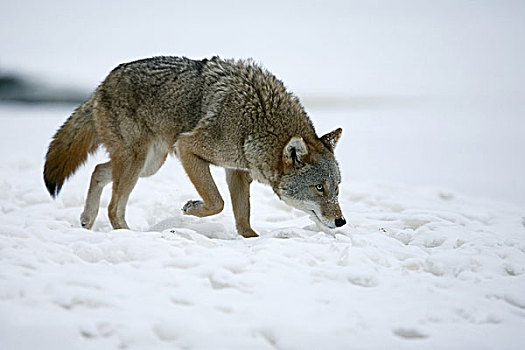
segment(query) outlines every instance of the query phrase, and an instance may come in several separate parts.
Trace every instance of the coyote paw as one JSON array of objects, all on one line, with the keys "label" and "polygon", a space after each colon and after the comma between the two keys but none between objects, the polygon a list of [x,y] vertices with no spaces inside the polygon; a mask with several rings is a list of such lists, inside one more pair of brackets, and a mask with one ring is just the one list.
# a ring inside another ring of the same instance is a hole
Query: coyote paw
[{"label": "coyote paw", "polygon": [[182,210],[185,215],[190,215],[200,217],[204,217],[216,214],[222,211],[224,205],[222,201],[210,204],[211,203],[205,203],[200,200],[193,201],[195,200],[190,200],[183,206]]},{"label": "coyote paw", "polygon": [[243,230],[238,230],[238,233],[244,237],[245,238],[259,237],[259,236],[254,230],[250,229],[245,229]]},{"label": "coyote paw", "polygon": [[204,202],[200,200],[190,200],[183,206],[182,210],[184,214],[186,214],[191,215],[193,211],[194,211],[203,205],[204,205]]}]

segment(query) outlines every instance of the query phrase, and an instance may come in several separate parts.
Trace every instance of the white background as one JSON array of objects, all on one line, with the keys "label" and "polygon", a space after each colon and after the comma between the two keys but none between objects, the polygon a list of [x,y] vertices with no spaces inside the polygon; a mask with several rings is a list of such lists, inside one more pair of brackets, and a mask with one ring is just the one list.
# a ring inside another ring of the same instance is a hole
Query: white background
[{"label": "white background", "polygon": [[183,55],[193,58],[209,57],[217,54],[226,58],[254,58],[284,81],[303,101],[321,133],[342,125],[345,132],[343,141],[349,151],[339,155],[346,180],[383,181],[450,188],[460,192],[486,198],[525,204],[525,116],[524,94],[525,68],[525,4],[521,1],[254,1],[156,1],[146,5],[140,1],[91,1],[82,3],[67,1],[7,1],[0,2],[0,69],[31,74],[52,83],[92,90],[114,66],[125,61],[155,55]]}]

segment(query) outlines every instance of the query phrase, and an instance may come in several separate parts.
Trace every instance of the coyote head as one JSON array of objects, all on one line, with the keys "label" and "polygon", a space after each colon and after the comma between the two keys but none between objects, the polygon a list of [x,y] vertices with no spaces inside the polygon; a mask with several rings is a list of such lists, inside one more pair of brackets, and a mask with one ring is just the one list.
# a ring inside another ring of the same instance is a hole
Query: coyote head
[{"label": "coyote head", "polygon": [[338,202],[339,186],[341,179],[339,167],[334,155],[334,150],[343,130],[339,128],[315,140],[304,140],[300,137],[292,137],[284,147],[282,156],[283,172],[280,181],[274,188],[275,193],[288,204],[309,214],[312,220],[330,228],[342,227],[346,222]]}]

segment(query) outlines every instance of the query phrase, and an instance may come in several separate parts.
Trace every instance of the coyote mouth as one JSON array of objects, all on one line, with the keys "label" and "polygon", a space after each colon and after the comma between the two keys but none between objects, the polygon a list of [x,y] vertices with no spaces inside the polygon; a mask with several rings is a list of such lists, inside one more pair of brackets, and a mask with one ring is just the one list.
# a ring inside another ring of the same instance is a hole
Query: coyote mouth
[{"label": "coyote mouth", "polygon": [[313,218],[316,220],[312,220],[321,224],[326,227],[330,228],[331,229],[335,229],[336,227],[337,226],[332,226],[327,224],[322,220],[321,219],[314,210],[311,210],[311,213],[313,213]]}]

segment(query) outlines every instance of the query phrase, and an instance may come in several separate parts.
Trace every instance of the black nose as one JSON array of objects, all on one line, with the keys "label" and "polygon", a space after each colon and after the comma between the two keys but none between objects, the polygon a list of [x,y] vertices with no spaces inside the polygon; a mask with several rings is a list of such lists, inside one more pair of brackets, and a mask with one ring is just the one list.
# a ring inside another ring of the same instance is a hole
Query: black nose
[{"label": "black nose", "polygon": [[346,224],[346,221],[344,217],[340,217],[335,220],[335,223],[336,227],[340,227]]}]

